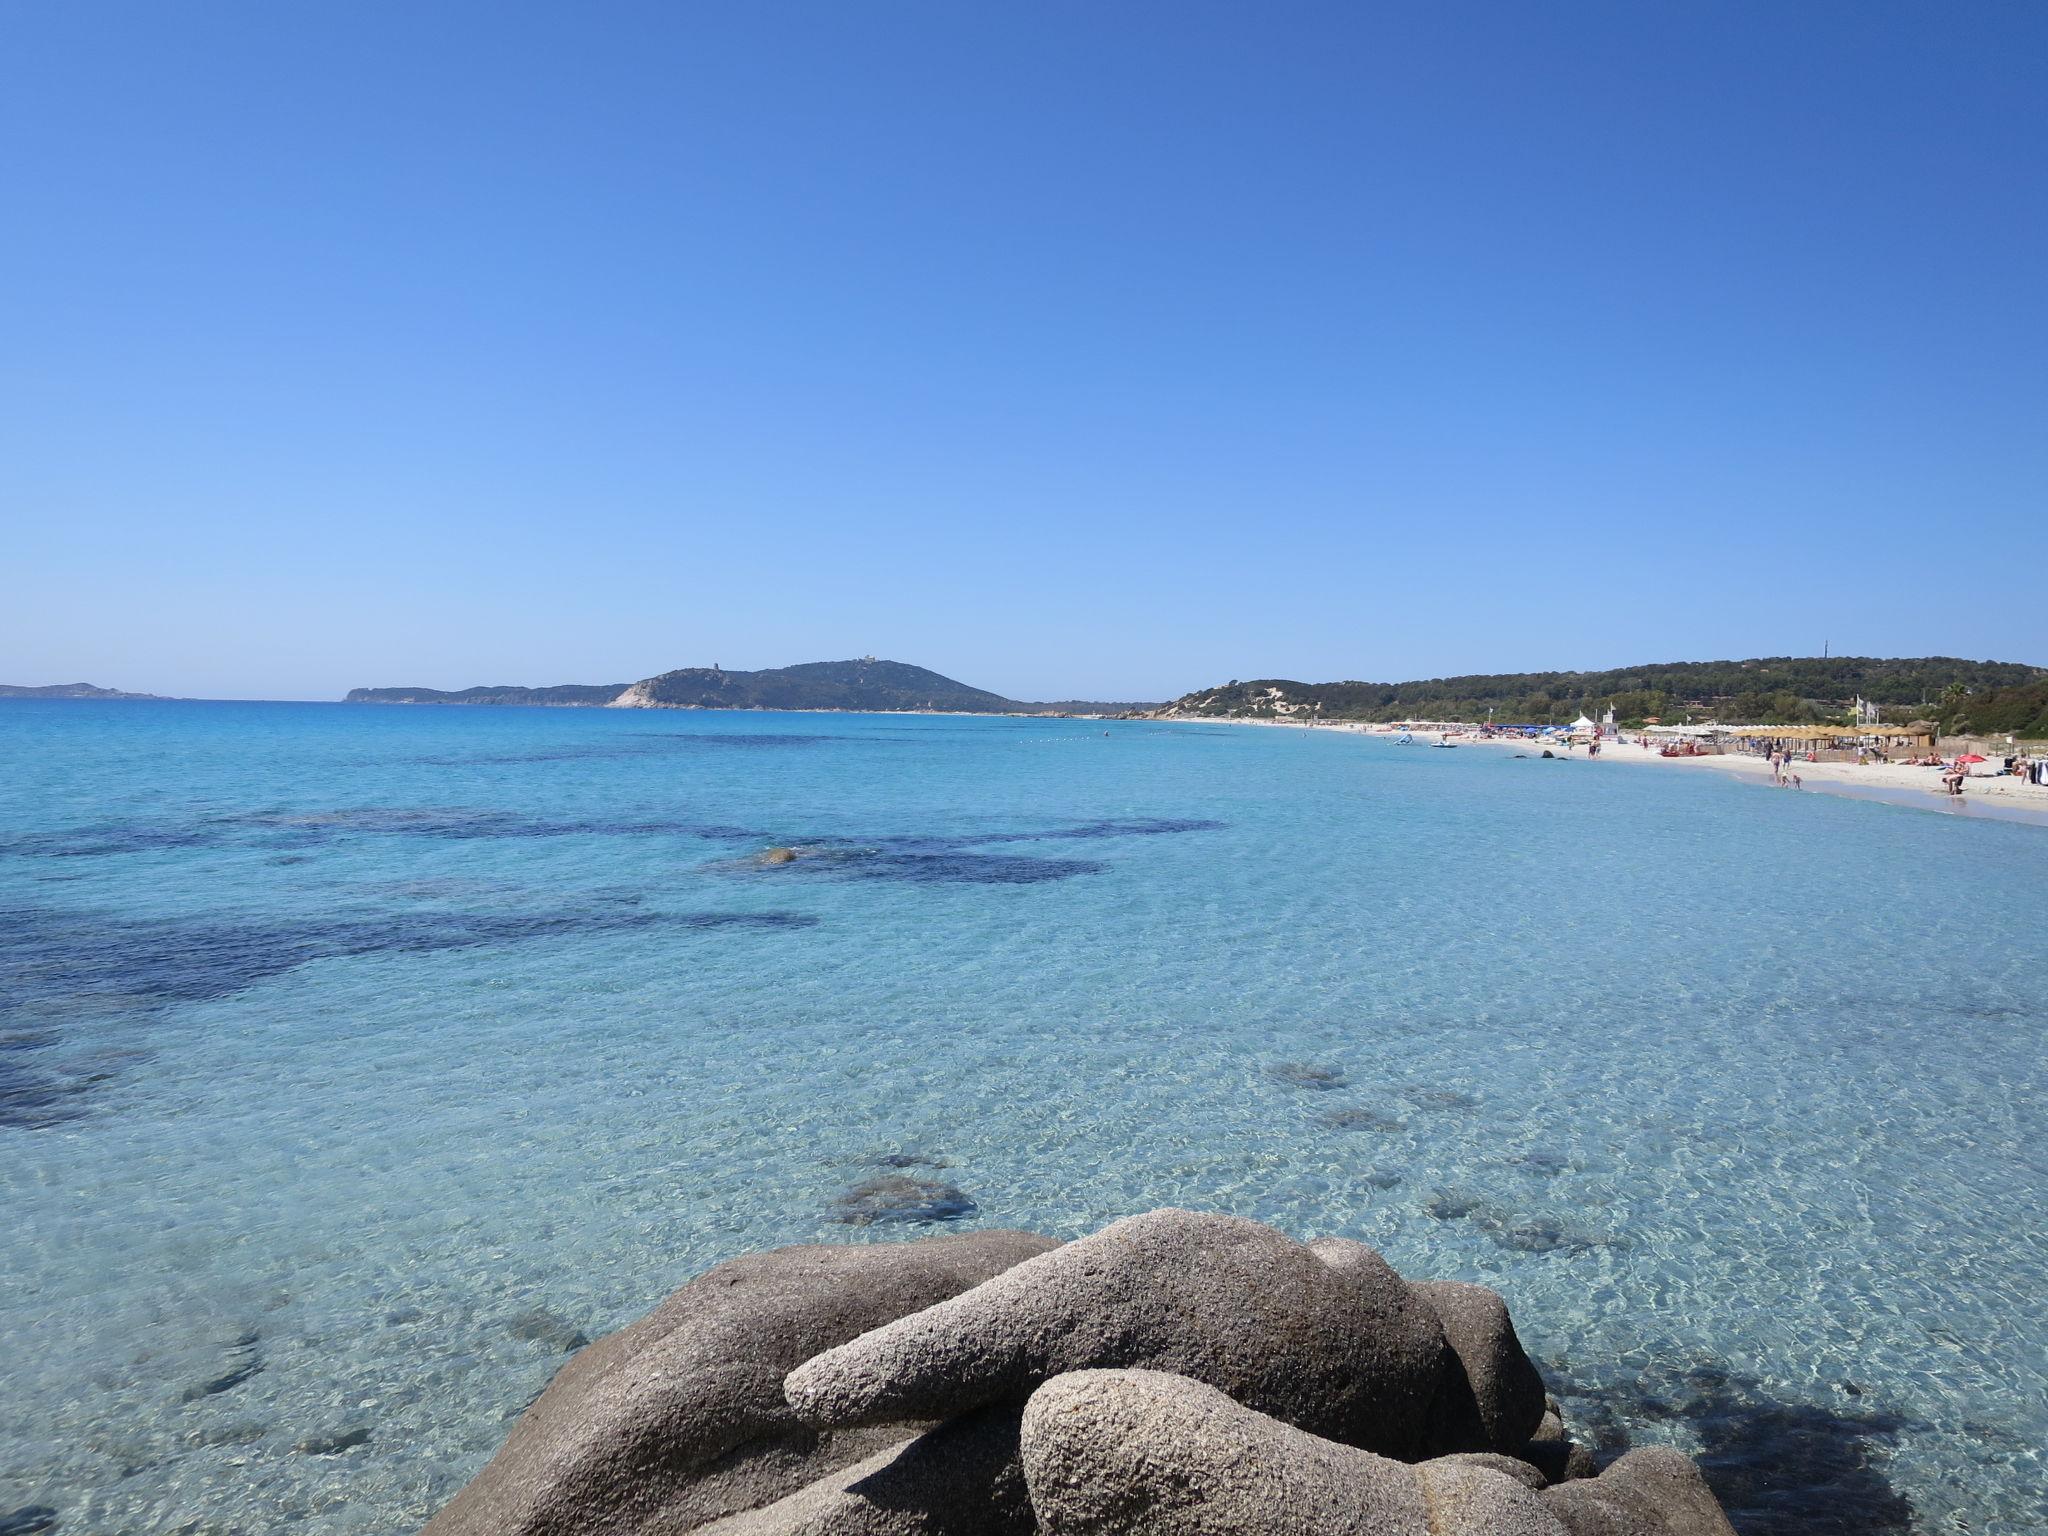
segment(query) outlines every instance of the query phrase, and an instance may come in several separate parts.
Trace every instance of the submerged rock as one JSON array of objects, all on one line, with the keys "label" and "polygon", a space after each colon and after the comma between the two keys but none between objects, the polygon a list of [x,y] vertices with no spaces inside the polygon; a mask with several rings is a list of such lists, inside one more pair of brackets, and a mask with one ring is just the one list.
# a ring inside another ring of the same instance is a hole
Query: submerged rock
[{"label": "submerged rock", "polygon": [[544,1308],[536,1307],[518,1314],[509,1322],[508,1330],[515,1339],[538,1344],[555,1353],[571,1353],[588,1345],[590,1341],[586,1333],[574,1324]]},{"label": "submerged rock", "polygon": [[1626,1247],[1626,1240],[1587,1230],[1548,1214],[1517,1215],[1479,1197],[1457,1191],[1438,1191],[1424,1207],[1430,1216],[1443,1221],[1465,1219],[1501,1248],[1528,1253],[1583,1252],[1602,1247]]},{"label": "submerged rock", "polygon": [[1718,1500],[1748,1536],[1799,1536],[1833,1527],[1868,1536],[1904,1536],[1918,1527],[1913,1506],[1890,1482],[1886,1466],[1892,1445],[1908,1421],[1884,1407],[1844,1407],[1837,1402],[1802,1399],[1709,1357],[1689,1353],[1636,1368],[1594,1367],[1546,1362],[1545,1368],[1575,1423],[1583,1427],[1598,1452],[1608,1459],[1630,1449],[1635,1428],[1681,1423],[1698,1446],[1698,1464]]},{"label": "submerged rock", "polygon": [[1342,1068],[1305,1062],[1291,1061],[1272,1064],[1267,1069],[1267,1075],[1280,1082],[1293,1086],[1322,1091],[1344,1086],[1347,1077]]},{"label": "submerged rock", "polygon": [[927,1223],[956,1220],[972,1215],[978,1210],[975,1200],[954,1185],[902,1174],[888,1174],[866,1179],[848,1189],[833,1205],[829,1219],[837,1223],[860,1226],[882,1223]]},{"label": "submerged rock", "polygon": [[59,1521],[58,1513],[53,1507],[44,1505],[24,1505],[0,1516],[0,1536],[42,1536],[57,1529]]},{"label": "submerged rock", "polygon": [[1414,1085],[1403,1090],[1403,1096],[1419,1108],[1427,1110],[1447,1110],[1476,1108],[1480,1101],[1476,1096],[1461,1090],[1423,1085]]},{"label": "submerged rock", "polygon": [[225,1348],[217,1369],[186,1387],[181,1395],[184,1401],[191,1402],[233,1390],[263,1371],[265,1362],[260,1351],[260,1337],[255,1331],[249,1331],[236,1336]]},{"label": "submerged rock", "polygon": [[1333,1129],[1348,1131],[1368,1131],[1389,1132],[1405,1129],[1405,1122],[1372,1108],[1360,1106],[1349,1106],[1320,1112],[1316,1117],[1319,1123]]},{"label": "submerged rock", "polygon": [[798,856],[795,850],[788,847],[780,846],[767,849],[757,856],[757,862],[765,866],[774,866],[788,864],[794,862]]},{"label": "submerged rock", "polygon": [[357,1424],[314,1432],[300,1439],[294,1446],[294,1450],[303,1454],[331,1456],[368,1443],[373,1436],[369,1426]]}]

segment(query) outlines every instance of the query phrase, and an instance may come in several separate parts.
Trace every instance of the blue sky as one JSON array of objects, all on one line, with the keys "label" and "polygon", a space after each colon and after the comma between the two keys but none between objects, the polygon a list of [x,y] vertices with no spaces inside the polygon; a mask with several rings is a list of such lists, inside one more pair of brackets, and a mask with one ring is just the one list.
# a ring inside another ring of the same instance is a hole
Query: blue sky
[{"label": "blue sky", "polygon": [[875,652],[1018,696],[1160,697],[1240,675],[1379,678],[1834,650],[2048,660],[2048,7],[2031,0],[1966,4],[922,4],[71,3],[0,13],[0,682],[75,681],[215,696],[333,697],[351,684],[620,681],[685,663],[762,666]]}]

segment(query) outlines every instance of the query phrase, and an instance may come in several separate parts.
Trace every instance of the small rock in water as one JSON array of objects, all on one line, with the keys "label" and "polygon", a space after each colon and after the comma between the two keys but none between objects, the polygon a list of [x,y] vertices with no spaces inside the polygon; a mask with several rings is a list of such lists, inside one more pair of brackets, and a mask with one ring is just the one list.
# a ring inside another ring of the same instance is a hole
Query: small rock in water
[{"label": "small rock in water", "polygon": [[249,1444],[261,1439],[269,1432],[270,1425],[253,1421],[239,1421],[200,1427],[189,1431],[184,1438],[187,1444],[196,1447],[214,1447]]},{"label": "small rock in water", "polygon": [[891,1173],[864,1180],[848,1189],[832,1206],[829,1218],[836,1223],[860,1226],[882,1223],[920,1223],[956,1220],[976,1213],[976,1201],[957,1187],[932,1180]]},{"label": "small rock in water", "polygon": [[1316,1116],[1320,1123],[1333,1129],[1348,1131],[1398,1131],[1404,1128],[1405,1122],[1376,1110],[1360,1105],[1323,1111]]},{"label": "small rock in water", "polygon": [[1363,1182],[1369,1187],[1380,1190],[1390,1190],[1400,1186],[1404,1180],[1401,1174],[1379,1170],[1371,1170],[1363,1175]]},{"label": "small rock in water", "polygon": [[870,1159],[875,1165],[895,1169],[921,1168],[942,1169],[951,1166],[949,1159],[940,1156],[915,1152],[899,1152],[878,1155]]},{"label": "small rock in water", "polygon": [[1539,1176],[1554,1177],[1566,1171],[1570,1161],[1561,1153],[1540,1149],[1512,1155],[1505,1160],[1509,1165],[1523,1168]]},{"label": "small rock in water", "polygon": [[1467,1219],[1499,1247],[1526,1253],[1582,1252],[1598,1247],[1626,1247],[1622,1239],[1599,1235],[1572,1227],[1560,1219],[1544,1215],[1516,1216],[1478,1197],[1455,1191],[1438,1191],[1425,1207],[1429,1215],[1441,1221]]},{"label": "small rock in water", "polygon": [[586,1333],[570,1322],[543,1308],[533,1308],[519,1314],[510,1321],[509,1330],[514,1337],[523,1341],[543,1344],[552,1351],[570,1353],[585,1347],[590,1341]]},{"label": "small rock in water", "polygon": [[797,855],[793,849],[779,846],[767,849],[757,857],[760,864],[771,866],[788,864],[796,861]]},{"label": "small rock in water", "polygon": [[1441,1110],[1472,1108],[1477,1106],[1479,1101],[1475,1096],[1455,1089],[1430,1087],[1425,1085],[1415,1085],[1403,1090],[1403,1095],[1420,1109]]},{"label": "small rock in water", "polygon": [[1546,1219],[1534,1218],[1509,1222],[1497,1227],[1489,1226],[1484,1227],[1500,1246],[1525,1252],[1548,1252],[1569,1246],[1578,1246],[1557,1223]]},{"label": "small rock in water", "polygon": [[58,1513],[53,1507],[45,1505],[23,1505],[0,1517],[0,1536],[41,1536],[56,1529],[58,1524]]},{"label": "small rock in water", "polygon": [[251,1331],[239,1335],[227,1348],[219,1371],[187,1387],[181,1396],[188,1402],[226,1392],[240,1386],[263,1370],[264,1363],[258,1347],[260,1335]]},{"label": "small rock in water", "polygon": [[363,1425],[353,1425],[310,1434],[298,1441],[293,1449],[304,1454],[327,1456],[336,1455],[370,1442],[371,1429]]},{"label": "small rock in water", "polygon": [[1267,1069],[1269,1076],[1282,1083],[1319,1091],[1332,1089],[1345,1085],[1345,1075],[1342,1068],[1297,1061],[1276,1063]]}]

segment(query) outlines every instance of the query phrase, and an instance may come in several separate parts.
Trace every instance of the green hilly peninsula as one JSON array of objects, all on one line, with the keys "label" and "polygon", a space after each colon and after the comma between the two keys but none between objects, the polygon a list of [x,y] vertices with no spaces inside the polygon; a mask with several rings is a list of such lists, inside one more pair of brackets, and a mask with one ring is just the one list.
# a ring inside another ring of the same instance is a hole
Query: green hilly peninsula
[{"label": "green hilly peninsula", "polygon": [[0,699],[87,699],[110,700],[157,700],[163,696],[106,688],[84,683],[33,686],[0,684]]},{"label": "green hilly peninsula", "polygon": [[496,686],[447,691],[413,687],[351,689],[345,702],[395,704],[597,706],[629,708],[733,709],[805,711],[999,713],[1117,713],[1151,708],[1151,704],[1070,700],[1042,703],[1018,701],[964,684],[922,667],[870,657],[856,660],[808,663],[759,671],[727,670],[718,666],[679,668],[631,683],[537,687]]},{"label": "green hilly peninsula", "polygon": [[1612,708],[1620,721],[1704,719],[1793,725],[1835,718],[1858,697],[1879,705],[1887,719],[1937,718],[1945,730],[2023,729],[2037,721],[2048,727],[2048,668],[2018,663],[1949,658],[1777,657],[1732,661],[1662,663],[1600,671],[1469,675],[1391,683],[1348,681],[1310,684],[1286,679],[1237,680],[1177,698],[1158,713],[1185,717],[1326,718],[1385,722],[1410,719],[1559,723]]}]

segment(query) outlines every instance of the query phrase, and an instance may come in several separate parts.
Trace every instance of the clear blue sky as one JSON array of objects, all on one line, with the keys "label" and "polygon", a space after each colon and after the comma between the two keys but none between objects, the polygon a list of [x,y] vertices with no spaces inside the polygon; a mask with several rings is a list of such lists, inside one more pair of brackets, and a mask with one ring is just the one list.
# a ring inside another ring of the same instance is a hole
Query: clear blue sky
[{"label": "clear blue sky", "polygon": [[697,662],[745,668],[876,652],[1019,696],[1159,697],[1240,675],[1377,678],[1834,650],[2048,660],[2048,7],[2036,0],[1960,4],[1074,3],[193,3],[20,0],[0,18],[0,676],[222,696],[331,697],[352,684],[614,681]]}]

